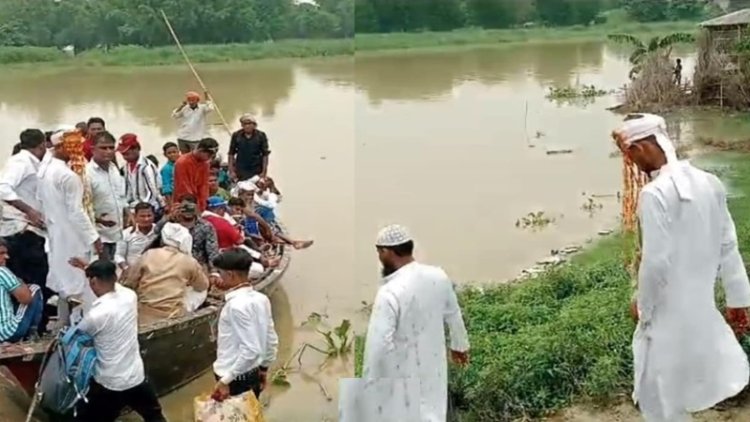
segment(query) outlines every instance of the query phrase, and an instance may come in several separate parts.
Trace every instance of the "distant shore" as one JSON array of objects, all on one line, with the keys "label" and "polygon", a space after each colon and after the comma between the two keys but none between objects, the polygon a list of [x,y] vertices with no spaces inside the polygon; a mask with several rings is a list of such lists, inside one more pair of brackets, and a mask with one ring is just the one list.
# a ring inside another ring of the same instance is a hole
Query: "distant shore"
[{"label": "distant shore", "polygon": [[[387,53],[398,51],[457,48],[479,46],[496,46],[535,42],[541,43],[595,41],[605,40],[608,33],[627,33],[642,37],[660,36],[675,32],[696,32],[698,28],[696,22],[659,22],[655,23],[629,23],[614,25],[605,24],[601,25],[552,28],[533,28],[492,30],[478,29],[463,29],[447,32],[394,33],[380,34],[358,34],[352,39],[301,39],[247,44],[191,45],[185,46],[187,53],[194,63],[210,63],[243,62],[268,59],[325,57],[375,53]],[[0,47],[0,65],[19,65],[38,64],[84,66],[153,66],[181,64],[184,60],[176,46],[149,47],[135,46],[118,46],[108,50],[96,49],[82,52],[75,56],[70,56],[54,47],[7,47]]]}]

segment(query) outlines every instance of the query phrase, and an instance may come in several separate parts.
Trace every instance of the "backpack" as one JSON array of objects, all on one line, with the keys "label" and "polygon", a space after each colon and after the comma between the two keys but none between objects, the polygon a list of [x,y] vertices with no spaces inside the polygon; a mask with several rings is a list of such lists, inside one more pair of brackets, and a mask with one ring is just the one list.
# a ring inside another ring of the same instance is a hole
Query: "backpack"
[{"label": "backpack", "polygon": [[80,400],[86,401],[86,396],[89,390],[91,380],[95,373],[96,353],[93,337],[75,327],[70,327],[60,332],[57,339],[52,343],[41,367],[37,388],[37,392],[40,406],[46,411],[61,415],[65,415],[72,411]]}]

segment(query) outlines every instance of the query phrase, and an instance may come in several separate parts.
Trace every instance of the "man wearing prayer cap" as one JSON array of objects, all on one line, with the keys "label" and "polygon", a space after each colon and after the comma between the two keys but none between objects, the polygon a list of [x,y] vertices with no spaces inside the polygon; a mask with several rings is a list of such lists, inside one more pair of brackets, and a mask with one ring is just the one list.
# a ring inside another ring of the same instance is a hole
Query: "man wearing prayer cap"
[{"label": "man wearing prayer cap", "polygon": [[241,181],[250,179],[255,176],[266,177],[268,166],[268,160],[270,153],[269,145],[267,136],[264,132],[257,129],[257,121],[255,117],[249,114],[244,114],[240,119],[241,129],[232,134],[228,155],[228,160],[230,176],[234,181]]},{"label": "man wearing prayer cap", "polygon": [[[747,327],[747,309],[750,305],[750,285],[738,248],[735,227],[727,206],[727,191],[718,177],[693,167],[689,162],[678,160],[663,118],[649,114],[630,115],[621,127],[613,133],[619,147],[651,179],[640,193],[638,214],[642,235],[642,254],[638,277],[637,305],[638,321],[633,340],[634,368],[634,398],[646,420],[672,422],[690,420],[690,413],[707,409],[743,390],[750,379],[748,360],[733,331],[743,334]],[[726,295],[729,325],[717,309],[714,299],[714,286],[718,275],[721,279]]]},{"label": "man wearing prayer cap", "polygon": [[408,415],[410,410],[403,406],[419,406],[420,422],[442,422],[446,420],[447,408],[447,364],[444,325],[449,326],[451,359],[459,365],[467,365],[469,345],[468,338],[452,282],[442,269],[416,262],[413,256],[414,243],[410,234],[403,226],[389,225],[379,232],[375,245],[382,266],[383,284],[377,292],[368,328],[363,370],[363,377],[366,383],[382,384],[383,380],[392,380],[396,383],[403,379],[419,380],[419,388],[404,391],[420,392],[407,400],[384,393],[374,398],[385,408],[396,408]]},{"label": "man wearing prayer cap", "polygon": [[178,123],[178,130],[177,135],[178,147],[183,154],[193,151],[197,146],[200,141],[208,136],[207,127],[207,115],[215,109],[214,105],[209,96],[208,92],[204,93],[205,102],[201,103],[199,94],[191,91],[186,94],[186,99],[173,111],[172,116]]}]

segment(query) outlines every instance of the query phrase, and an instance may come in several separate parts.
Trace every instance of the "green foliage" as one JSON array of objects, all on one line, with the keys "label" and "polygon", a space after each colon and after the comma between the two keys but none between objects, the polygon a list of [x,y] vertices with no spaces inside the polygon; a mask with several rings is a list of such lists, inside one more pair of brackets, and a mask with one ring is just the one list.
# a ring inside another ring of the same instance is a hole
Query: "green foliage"
[{"label": "green foliage", "polygon": [[71,44],[81,51],[98,46],[133,45],[152,46],[170,45],[172,41],[160,14],[160,10],[164,10],[184,44],[215,44],[256,42],[295,37],[314,38],[328,38],[352,36],[354,32],[354,0],[324,0],[315,5],[307,3],[298,4],[290,0],[155,0],[141,1],[119,0],[77,0],[51,1],[3,0],[0,4],[0,45],[59,47]]},{"label": "green foliage", "polygon": [[691,43],[695,42],[695,35],[690,33],[674,33],[659,37],[652,37],[646,44],[635,36],[628,34],[612,34],[608,35],[608,39],[612,41],[624,44],[628,44],[634,48],[634,50],[629,59],[632,66],[630,73],[631,78],[638,74],[641,70],[641,66],[645,58],[660,51],[665,51],[668,55],[673,44],[684,43]]},{"label": "green foliage", "polygon": [[699,19],[705,16],[708,10],[708,0],[630,0],[624,3],[625,7],[632,18],[638,21],[646,22],[666,20],[678,20]]}]

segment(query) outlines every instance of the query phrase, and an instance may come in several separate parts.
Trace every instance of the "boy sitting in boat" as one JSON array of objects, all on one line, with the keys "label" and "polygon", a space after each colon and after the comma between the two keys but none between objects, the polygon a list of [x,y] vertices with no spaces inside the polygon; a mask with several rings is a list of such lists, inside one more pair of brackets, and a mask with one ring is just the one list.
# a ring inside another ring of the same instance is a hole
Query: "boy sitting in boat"
[{"label": "boy sitting in boat", "polygon": [[40,288],[35,285],[27,285],[20,280],[5,266],[9,257],[7,243],[0,238],[0,343],[6,342],[15,343],[30,337],[36,337],[37,328],[41,320],[44,305]]},{"label": "boy sitting in boat", "polygon": [[209,284],[207,276],[200,264],[191,254],[193,241],[188,229],[178,223],[167,223],[161,230],[161,247],[148,250],[128,271],[123,285],[132,289],[137,293],[139,305],[139,321],[143,324],[170,318],[177,318],[194,311],[205,301]]}]

